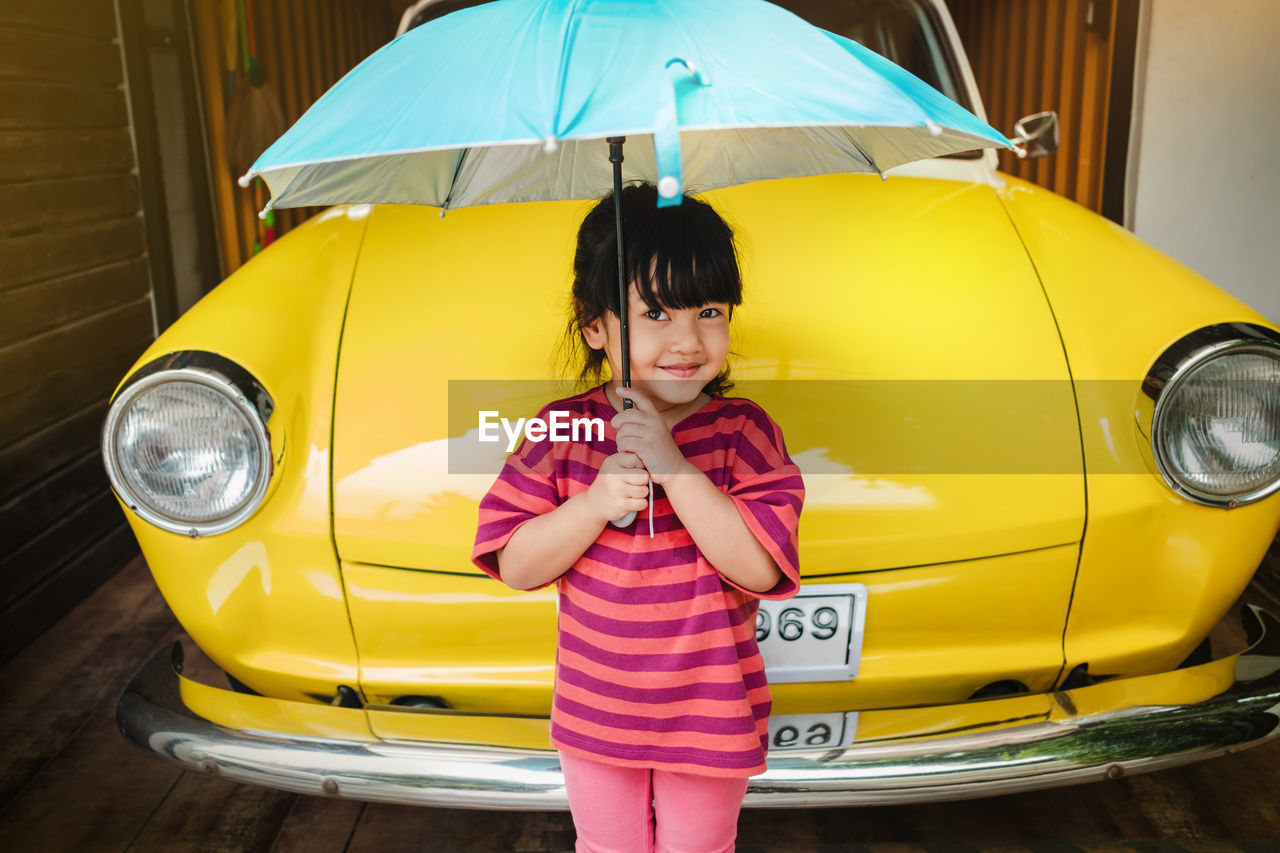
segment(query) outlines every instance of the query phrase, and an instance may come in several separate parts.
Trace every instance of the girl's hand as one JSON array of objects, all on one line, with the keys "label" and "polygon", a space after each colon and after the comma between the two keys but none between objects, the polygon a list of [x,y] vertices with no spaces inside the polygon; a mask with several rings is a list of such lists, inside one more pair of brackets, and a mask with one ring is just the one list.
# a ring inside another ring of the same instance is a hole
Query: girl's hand
[{"label": "girl's hand", "polygon": [[654,483],[661,485],[691,465],[685,458],[675,442],[670,429],[649,398],[633,388],[619,386],[614,388],[620,397],[633,399],[636,407],[619,413],[610,421],[617,432],[616,443],[619,451],[630,451],[639,457]]},{"label": "girl's hand", "polygon": [[647,507],[649,475],[642,465],[639,456],[630,452],[618,452],[605,459],[595,479],[585,492],[588,504],[600,519],[602,524],[622,517],[633,510],[639,512]]}]

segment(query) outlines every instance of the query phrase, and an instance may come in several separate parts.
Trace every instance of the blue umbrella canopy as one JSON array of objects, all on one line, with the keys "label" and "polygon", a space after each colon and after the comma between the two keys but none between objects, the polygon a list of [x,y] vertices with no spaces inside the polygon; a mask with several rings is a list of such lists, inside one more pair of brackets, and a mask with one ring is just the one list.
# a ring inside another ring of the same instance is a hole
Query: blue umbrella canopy
[{"label": "blue umbrella canopy", "polygon": [[253,164],[241,183],[260,175],[272,191],[271,207],[358,203],[412,203],[448,207],[504,202],[598,197],[608,190],[614,176],[601,139],[628,137],[623,176],[657,183],[661,203],[678,204],[684,189],[704,190],[762,179],[844,172],[879,172],[912,161],[983,147],[1015,147],[1006,137],[911,74],[854,42],[813,26],[790,12],[760,0],[499,0],[452,13],[398,36],[343,77]]}]

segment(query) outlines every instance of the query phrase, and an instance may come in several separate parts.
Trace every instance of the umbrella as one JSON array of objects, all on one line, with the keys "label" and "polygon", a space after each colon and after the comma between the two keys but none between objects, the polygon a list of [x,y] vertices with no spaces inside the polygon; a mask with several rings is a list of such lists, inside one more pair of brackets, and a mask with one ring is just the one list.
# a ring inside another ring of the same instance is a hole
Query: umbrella
[{"label": "umbrella", "polygon": [[[616,197],[627,178],[656,183],[660,206],[679,204],[686,184],[707,190],[762,179],[847,172],[883,172],[906,162],[984,147],[1015,147],[1010,140],[920,80],[877,54],[763,0],[499,0],[443,16],[397,37],[345,75],[254,163],[240,184],[262,176],[273,195],[265,208],[346,203],[409,203],[451,207],[491,203],[600,197],[612,182]],[[630,387],[627,294],[619,261],[622,385]],[[623,252],[619,200],[618,251]]]}]

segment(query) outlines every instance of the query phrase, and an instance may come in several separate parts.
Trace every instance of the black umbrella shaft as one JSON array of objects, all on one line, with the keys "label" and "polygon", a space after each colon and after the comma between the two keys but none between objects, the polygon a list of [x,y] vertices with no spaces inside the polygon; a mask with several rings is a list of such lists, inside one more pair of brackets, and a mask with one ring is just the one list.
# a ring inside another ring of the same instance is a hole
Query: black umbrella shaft
[{"label": "black umbrella shaft", "polygon": [[[623,145],[626,137],[610,137],[606,139],[610,146],[609,159],[613,166],[618,278],[621,360],[623,387],[630,388],[630,368],[628,307],[629,297],[625,273],[622,202],[621,196],[622,184]],[[623,404],[624,410],[632,408],[634,404],[632,400],[624,397]]]}]

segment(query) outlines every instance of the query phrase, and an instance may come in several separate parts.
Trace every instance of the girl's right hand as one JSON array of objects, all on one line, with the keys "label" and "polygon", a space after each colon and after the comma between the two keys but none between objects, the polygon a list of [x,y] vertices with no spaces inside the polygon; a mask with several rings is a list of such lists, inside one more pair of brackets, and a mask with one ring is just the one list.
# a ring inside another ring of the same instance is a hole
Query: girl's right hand
[{"label": "girl's right hand", "polygon": [[622,517],[632,511],[638,512],[647,508],[649,475],[637,454],[624,450],[607,457],[590,487],[586,491],[586,497],[595,514],[605,523]]}]

